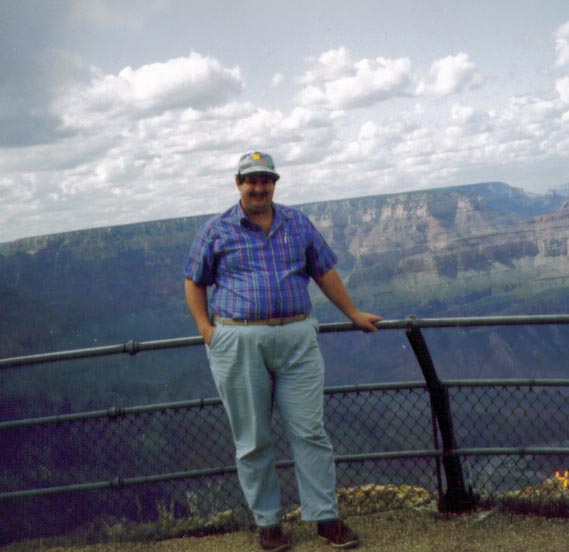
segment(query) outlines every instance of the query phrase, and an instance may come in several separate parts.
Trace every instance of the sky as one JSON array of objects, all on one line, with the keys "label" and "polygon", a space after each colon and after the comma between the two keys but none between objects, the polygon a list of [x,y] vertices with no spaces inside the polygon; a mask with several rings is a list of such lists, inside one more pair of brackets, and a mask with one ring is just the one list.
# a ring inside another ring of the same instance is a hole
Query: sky
[{"label": "sky", "polygon": [[535,194],[565,187],[569,184],[569,1],[561,0],[253,0],[0,0],[0,242],[73,230],[219,212],[239,200],[234,178],[240,154],[254,149],[272,154],[281,175],[274,200],[288,204],[401,192],[487,181],[502,181]]}]

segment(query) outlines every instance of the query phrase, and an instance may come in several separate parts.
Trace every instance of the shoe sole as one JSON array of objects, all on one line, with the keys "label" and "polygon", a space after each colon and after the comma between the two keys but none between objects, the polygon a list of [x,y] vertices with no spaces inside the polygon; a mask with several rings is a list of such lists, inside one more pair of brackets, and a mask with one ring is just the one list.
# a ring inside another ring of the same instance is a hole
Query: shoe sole
[{"label": "shoe sole", "polygon": [[262,545],[261,544],[261,548],[267,552],[284,552],[284,551],[289,549],[292,545],[292,543],[288,542],[285,544],[280,544],[282,545],[275,547],[277,548],[266,548]]},{"label": "shoe sole", "polygon": [[338,549],[348,549],[357,547],[360,543],[360,541],[359,540],[349,541],[346,543],[342,544],[338,544],[334,543],[329,539],[325,537],[323,537],[319,535],[319,539],[324,542],[328,544],[333,548]]},{"label": "shoe sole", "polygon": [[268,552],[283,552],[290,549],[291,545],[289,542],[288,544],[284,544],[278,547],[274,548],[266,548],[262,547],[262,549]]}]

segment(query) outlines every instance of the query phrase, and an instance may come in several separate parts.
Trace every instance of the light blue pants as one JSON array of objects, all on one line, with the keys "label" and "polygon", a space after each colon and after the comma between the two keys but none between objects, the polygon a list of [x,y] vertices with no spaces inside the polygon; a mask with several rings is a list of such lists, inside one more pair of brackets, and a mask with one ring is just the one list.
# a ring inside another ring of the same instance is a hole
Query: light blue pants
[{"label": "light blue pants", "polygon": [[258,526],[268,526],[279,522],[281,517],[281,498],[274,457],[271,430],[272,406],[278,408],[293,454],[303,520],[331,519],[339,516],[335,489],[335,469],[332,446],[323,425],[323,399],[324,363],[317,340],[317,322],[313,317],[304,321],[281,326],[235,326],[218,324],[207,352],[213,377],[229,419],[236,448],[236,460],[239,480],[248,504]]}]

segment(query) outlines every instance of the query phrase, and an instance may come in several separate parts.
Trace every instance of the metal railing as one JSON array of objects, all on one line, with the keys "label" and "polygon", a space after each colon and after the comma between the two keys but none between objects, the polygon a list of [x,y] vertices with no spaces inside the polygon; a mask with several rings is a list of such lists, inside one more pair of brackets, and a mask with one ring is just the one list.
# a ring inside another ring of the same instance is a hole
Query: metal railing
[{"label": "metal railing", "polygon": [[[440,380],[421,329],[496,326],[549,325],[569,324],[569,315],[559,316],[533,316],[397,320],[378,323],[380,330],[403,330],[421,368],[424,381],[336,387],[325,389],[326,423],[335,447],[339,487],[396,484],[421,486],[438,497],[439,510],[459,512],[472,508],[479,499],[487,500],[551,480],[555,471],[566,469],[569,456],[569,430],[566,421],[569,404],[569,380]],[[231,510],[248,519],[236,477],[231,436],[219,398],[89,411],[0,422],[0,516],[4,521],[0,534],[6,540],[33,535],[62,534],[102,519],[119,518],[148,522],[166,511],[171,518],[187,517],[202,521],[216,512]],[[181,339],[139,342],[0,360],[0,369],[24,369],[32,365],[95,357],[203,345],[200,336]],[[283,486],[283,500],[290,510],[297,503],[291,455],[276,415],[275,424],[275,448]],[[322,324],[320,333],[354,331],[352,324]],[[569,497],[562,496],[548,512],[565,515],[569,508]],[[567,488],[562,473],[557,487]]]}]

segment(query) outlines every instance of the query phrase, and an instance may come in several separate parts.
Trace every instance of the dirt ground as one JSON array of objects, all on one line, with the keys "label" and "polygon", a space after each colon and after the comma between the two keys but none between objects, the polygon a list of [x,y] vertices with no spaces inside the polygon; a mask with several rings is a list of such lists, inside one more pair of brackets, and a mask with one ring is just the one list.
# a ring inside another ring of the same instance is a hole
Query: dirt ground
[{"label": "dirt ground", "polygon": [[[444,516],[431,511],[399,511],[395,510],[367,516],[353,517],[346,520],[360,535],[362,543],[358,549],[363,552],[554,552],[569,552],[569,520],[531,516],[511,515],[492,510],[456,516]],[[257,533],[253,531],[240,531],[227,534],[196,538],[190,537],[143,543],[111,543],[74,547],[51,547],[41,541],[27,542],[0,548],[1,552],[41,551],[46,552],[260,552]],[[298,552],[321,552],[333,550],[330,546],[319,541],[316,536],[314,523],[294,523],[284,528],[292,533],[293,541],[292,550]]]}]

